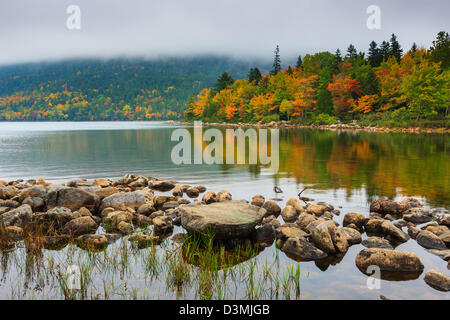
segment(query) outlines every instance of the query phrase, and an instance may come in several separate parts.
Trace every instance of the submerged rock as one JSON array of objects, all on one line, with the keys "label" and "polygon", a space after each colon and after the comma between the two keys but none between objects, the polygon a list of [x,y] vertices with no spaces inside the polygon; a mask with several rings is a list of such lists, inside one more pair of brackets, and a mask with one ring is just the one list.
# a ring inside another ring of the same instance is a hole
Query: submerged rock
[{"label": "submerged rock", "polygon": [[361,243],[362,237],[361,238],[361,233],[357,230],[353,228],[348,227],[344,227],[340,229],[343,234],[347,240],[347,241],[350,245],[352,244],[356,244]]},{"label": "submerged rock", "polygon": [[327,253],[338,253],[336,252],[344,253],[348,250],[348,243],[346,238],[339,228],[337,228],[333,221],[325,221],[320,223],[317,227],[312,230],[311,237],[311,241],[319,248]]},{"label": "submerged rock", "polygon": [[191,205],[180,207],[181,217],[181,222],[183,227],[190,232],[198,232],[202,233],[213,232],[215,239],[225,239],[245,237],[249,236],[254,229],[256,225],[260,223],[266,214],[266,210],[249,204],[244,201],[233,201],[218,202],[207,205]]},{"label": "submerged rock", "polygon": [[327,254],[310,243],[303,238],[288,238],[284,243],[281,249],[284,252],[289,256],[291,256],[294,258],[299,258],[300,260],[304,260],[308,261],[326,258]]},{"label": "submerged rock", "polygon": [[370,237],[362,241],[362,245],[368,248],[378,248],[389,249],[393,249],[392,245],[390,244],[388,240],[378,237]]},{"label": "submerged rock", "polygon": [[378,266],[381,271],[396,272],[423,272],[424,266],[418,256],[414,253],[397,251],[388,249],[372,248],[361,250],[358,254],[355,261],[358,268],[364,273],[366,273],[369,266]]},{"label": "submerged rock", "polygon": [[365,216],[363,214],[354,212],[348,212],[344,217],[343,223],[344,227],[349,225],[352,224],[353,224],[359,228],[362,228],[363,225],[365,220]]},{"label": "submerged rock", "polygon": [[443,250],[447,249],[445,244],[439,237],[429,231],[423,230],[421,231],[420,231],[416,238],[418,244],[419,244],[425,248],[430,249],[436,249]]},{"label": "submerged rock", "polygon": [[128,241],[137,243],[137,244],[140,249],[148,247],[153,245],[157,245],[161,244],[162,240],[159,236],[154,236],[139,234],[140,235],[136,235],[129,238]]}]

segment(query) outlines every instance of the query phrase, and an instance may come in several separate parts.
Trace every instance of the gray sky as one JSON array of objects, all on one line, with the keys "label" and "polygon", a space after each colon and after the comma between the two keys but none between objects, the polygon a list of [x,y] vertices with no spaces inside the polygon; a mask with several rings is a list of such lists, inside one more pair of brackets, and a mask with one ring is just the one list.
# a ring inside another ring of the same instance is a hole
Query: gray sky
[{"label": "gray sky", "polygon": [[[79,57],[143,56],[147,57],[201,54],[223,54],[238,57],[270,59],[276,44],[280,45],[282,58],[287,59],[302,54],[328,50],[333,52],[338,48],[345,51],[349,43],[353,43],[359,51],[366,51],[371,40],[378,42],[389,39],[392,32],[396,33],[404,49],[409,49],[413,42],[428,47],[441,30],[450,31],[450,0],[409,1],[385,0],[191,0],[0,0],[0,64]],[[66,8],[72,4],[78,5],[81,10],[81,30],[68,30],[66,26],[67,15]],[[381,10],[381,30],[369,30],[365,24],[369,15],[365,12],[369,5],[378,5]]]}]

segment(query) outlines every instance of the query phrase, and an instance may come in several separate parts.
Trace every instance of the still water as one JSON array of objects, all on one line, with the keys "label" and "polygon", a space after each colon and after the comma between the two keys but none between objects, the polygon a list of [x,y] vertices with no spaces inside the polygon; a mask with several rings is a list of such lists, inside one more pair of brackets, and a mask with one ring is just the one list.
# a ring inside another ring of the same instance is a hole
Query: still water
[{"label": "still water", "polygon": [[[400,200],[403,196],[417,196],[425,206],[450,208],[449,135],[431,134],[427,135],[384,133],[322,131],[305,129],[282,129],[279,133],[279,170],[277,174],[269,174],[263,165],[174,165],[171,160],[171,150],[179,142],[171,141],[172,131],[181,127],[165,125],[161,122],[56,122],[34,123],[9,122],[0,124],[0,179],[7,180],[45,177],[48,182],[64,182],[72,178],[93,178],[97,177],[118,178],[127,173],[140,174],[178,181],[183,184],[205,185],[208,189],[216,192],[227,188],[232,194],[234,199],[251,199],[254,194],[261,194],[268,198],[277,197],[272,188],[277,185],[284,191],[280,205],[284,207],[285,201],[307,187],[303,195],[319,201],[330,202],[343,213],[334,219],[342,224],[344,213],[355,211],[368,215],[370,201],[383,197]],[[312,262],[301,262],[301,299],[379,299],[380,294],[393,299],[449,299],[450,295],[431,288],[422,281],[426,271],[433,268],[449,275],[446,262],[424,250],[413,239],[395,249],[418,253],[425,266],[423,274],[417,280],[403,281],[382,281],[380,289],[369,290],[366,285],[367,277],[360,272],[355,265],[355,256],[364,246],[353,245],[343,258],[325,266]],[[0,285],[0,297],[9,298],[14,285],[12,270]],[[253,259],[261,261],[273,259],[275,249],[270,246]],[[296,263],[280,252],[278,263],[282,265]],[[157,296],[161,298],[173,298],[177,296],[167,292]],[[196,298],[188,293],[186,298]]]}]

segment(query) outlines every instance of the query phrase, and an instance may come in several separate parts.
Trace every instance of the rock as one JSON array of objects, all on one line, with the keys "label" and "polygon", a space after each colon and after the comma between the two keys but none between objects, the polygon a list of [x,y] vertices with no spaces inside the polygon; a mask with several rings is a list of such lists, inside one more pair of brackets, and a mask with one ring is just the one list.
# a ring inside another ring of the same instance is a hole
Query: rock
[{"label": "rock", "polygon": [[405,203],[400,203],[390,200],[376,200],[371,203],[370,207],[370,211],[379,213],[384,214],[398,215],[402,213],[408,209],[408,205]]},{"label": "rock", "polygon": [[92,215],[90,211],[86,208],[83,207],[78,210],[79,211],[74,212],[74,215],[81,216],[87,216],[92,217]]},{"label": "rock", "polygon": [[406,197],[401,201],[401,205],[402,204],[406,205],[409,209],[413,208],[422,207],[422,205],[418,199],[410,197]]},{"label": "rock", "polygon": [[392,222],[386,220],[381,223],[380,229],[381,227],[381,232],[382,234],[391,236],[395,241],[406,242],[409,240],[409,236],[404,232],[400,229],[394,226]]},{"label": "rock", "polygon": [[392,272],[423,272],[424,266],[417,255],[415,253],[398,251],[386,249],[374,248],[367,248],[369,249],[364,249],[357,254],[355,261],[358,268],[364,273],[366,273],[369,266],[378,266],[383,273],[383,271]]},{"label": "rock", "polygon": [[63,234],[68,234],[73,236],[77,236],[90,233],[95,233],[96,230],[98,226],[92,218],[88,216],[82,216],[84,217],[77,218],[70,221],[66,223],[63,229]]},{"label": "rock", "polygon": [[446,245],[445,244],[439,237],[429,231],[423,230],[418,233],[418,234],[416,238],[418,244],[419,244],[423,247],[429,249],[435,249],[442,250],[446,249]]},{"label": "rock", "polygon": [[266,217],[262,220],[261,224],[263,225],[267,224],[271,224],[275,229],[279,227],[281,225],[277,218],[275,216],[271,215],[271,216]]},{"label": "rock", "polygon": [[5,186],[1,185],[0,188],[0,199],[4,199],[5,200],[13,198],[19,194],[20,192],[20,190],[13,186]]},{"label": "rock", "polygon": [[106,188],[111,186],[112,182],[111,180],[103,178],[96,178],[98,179],[94,179],[93,184],[100,187],[101,188]]},{"label": "rock", "polygon": [[436,225],[432,224],[434,225],[429,225],[425,226],[424,230],[430,231],[431,232],[437,236],[439,237],[444,234],[448,233],[450,231],[447,226],[440,225]]},{"label": "rock", "polygon": [[326,207],[326,210],[331,212],[332,211],[334,210],[334,206],[331,204],[327,202],[317,202],[318,205],[322,205]]},{"label": "rock", "polygon": [[203,193],[207,190],[205,186],[201,185],[199,185],[195,187],[200,193]]},{"label": "rock", "polygon": [[148,185],[151,189],[163,192],[166,192],[171,190],[174,189],[175,186],[176,185],[171,182],[167,181],[150,181],[148,184]]},{"label": "rock", "polygon": [[158,235],[170,234],[173,230],[173,223],[171,218],[167,216],[157,216],[159,217],[155,217],[152,221],[154,226],[154,233]]},{"label": "rock", "polygon": [[395,221],[396,219],[396,218],[389,214],[386,214],[383,218],[383,219],[391,221]]},{"label": "rock", "polygon": [[156,210],[157,209],[161,209],[164,205],[165,203],[176,200],[173,196],[165,195],[158,195],[153,198],[153,204]]},{"label": "rock", "polygon": [[287,205],[283,210],[281,213],[282,217],[285,222],[294,222],[296,221],[298,217],[298,213],[296,209],[293,206]]},{"label": "rock", "polygon": [[101,203],[101,209],[109,207],[113,208],[117,210],[125,210],[129,208],[137,209],[144,204],[150,202],[152,199],[152,193],[147,191],[142,190],[138,190],[133,192],[122,192],[116,193],[103,199]]},{"label": "rock", "polygon": [[66,235],[58,235],[56,236],[45,236],[43,239],[43,247],[47,250],[61,250],[65,248],[69,243],[70,241],[70,237]]},{"label": "rock", "polygon": [[266,210],[266,216],[273,215],[276,217],[278,217],[279,216],[281,212],[281,208],[280,207],[276,202],[272,200],[268,200],[263,204],[262,208]]},{"label": "rock", "polygon": [[272,224],[270,223],[268,223],[264,225],[256,230],[255,237],[255,241],[258,242],[272,242],[275,238],[275,230]]},{"label": "rock", "polygon": [[334,253],[338,252],[345,253],[348,248],[348,244],[346,239],[342,232],[337,228],[333,221],[324,221],[318,225],[312,230],[311,237],[311,241],[320,249],[327,253]]},{"label": "rock", "polygon": [[401,219],[399,220],[398,220],[394,222],[393,221],[394,226],[400,229],[401,229],[406,226],[407,226],[407,222],[402,219]]},{"label": "rock", "polygon": [[362,238],[360,232],[356,230],[353,228],[348,227],[344,227],[340,229],[343,234],[345,237],[349,245],[361,243]]},{"label": "rock", "polygon": [[288,238],[282,246],[281,250],[288,255],[300,258],[302,260],[310,261],[320,259],[327,257],[327,254],[321,250],[317,248],[303,238]]},{"label": "rock", "polygon": [[317,220],[317,219],[314,215],[303,212],[298,217],[296,221],[296,223],[302,230],[307,231],[307,226],[312,222]]},{"label": "rock", "polygon": [[180,207],[182,221],[182,225],[188,232],[198,232],[203,233],[211,231],[216,239],[225,239],[245,237],[249,236],[254,229],[262,220],[266,213],[265,209],[250,205],[244,201],[233,201],[212,203],[208,205],[191,205]]},{"label": "rock", "polygon": [[251,204],[255,206],[262,207],[264,205],[265,201],[265,200],[264,196],[260,195],[255,195],[252,199],[252,200]]},{"label": "rock", "polygon": [[162,240],[160,237],[147,235],[139,234],[140,235],[136,235],[129,238],[128,241],[137,243],[139,249],[146,248],[150,246],[157,245],[161,244]]},{"label": "rock", "polygon": [[450,277],[436,270],[432,269],[427,272],[424,279],[425,282],[432,287],[438,290],[446,292],[450,291]]},{"label": "rock", "polygon": [[218,198],[216,194],[217,193],[210,191],[212,192],[208,192],[203,196],[202,201],[206,203],[206,204],[210,204],[216,202],[218,202]]},{"label": "rock", "polygon": [[107,247],[108,243],[109,243],[108,239],[105,235],[95,234],[92,234],[88,235],[83,235],[76,238],[76,242],[78,246],[86,250],[91,250],[95,251],[98,250],[102,250]]},{"label": "rock", "polygon": [[305,210],[301,203],[299,199],[295,198],[291,198],[286,202],[286,206],[290,206],[294,207],[298,215],[302,213],[306,211]]},{"label": "rock", "polygon": [[326,210],[327,212],[327,207],[323,205],[317,204],[309,204],[306,209],[307,212],[311,214],[313,214],[318,217],[322,216],[325,212]]},{"label": "rock", "polygon": [[132,224],[124,221],[122,221],[118,224],[117,229],[121,234],[129,234],[133,233],[134,229]]},{"label": "rock", "polygon": [[411,223],[407,225],[408,229],[408,234],[411,238],[416,239],[417,237],[417,236],[421,230],[417,228]]},{"label": "rock", "polygon": [[450,214],[446,214],[442,215],[439,219],[439,224],[442,225],[446,225],[444,226],[450,227]]},{"label": "rock", "polygon": [[427,251],[441,258],[446,261],[449,261],[450,259],[450,249],[443,250],[433,249],[428,249]]},{"label": "rock", "polygon": [[24,236],[24,232],[22,228],[21,227],[13,226],[7,226],[6,228],[5,226],[5,231],[8,238],[8,240],[17,241],[18,241],[22,240]]},{"label": "rock", "polygon": [[131,224],[133,220],[133,214],[127,211],[114,211],[109,213],[108,213],[104,219],[103,220],[103,226],[104,226],[106,230],[117,230],[120,228],[118,227],[121,222],[125,222]]},{"label": "rock", "polygon": [[23,202],[26,198],[32,198],[36,197],[37,198],[46,199],[47,195],[47,192],[45,188],[41,185],[37,185],[23,190],[19,193],[18,198],[19,196],[19,201]]},{"label": "rock", "polygon": [[232,196],[230,192],[227,190],[223,190],[217,193],[217,197],[219,202],[229,201],[232,200]]},{"label": "rock", "polygon": [[444,242],[447,247],[450,247],[450,232],[445,232],[447,233],[444,233],[440,235],[439,236],[440,239]]},{"label": "rock", "polygon": [[63,207],[57,207],[46,211],[48,212],[34,214],[32,218],[33,225],[35,226],[36,231],[42,232],[44,234],[51,234],[60,232],[67,222],[80,217],[73,213],[70,209]]},{"label": "rock", "polygon": [[108,188],[103,188],[95,190],[93,193],[95,193],[101,200],[115,194],[120,192],[120,190],[118,188],[114,187],[106,187]]},{"label": "rock", "polygon": [[413,224],[418,224],[425,223],[431,221],[432,221],[431,211],[428,210],[424,208],[412,208],[404,213],[403,218],[405,221],[415,223]]},{"label": "rock", "polygon": [[348,224],[353,224],[357,226],[358,228],[362,228],[362,227],[364,223],[365,217],[363,214],[354,212],[348,212],[344,217],[343,223],[344,227],[350,225]]},{"label": "rock", "polygon": [[135,214],[133,217],[133,224],[141,228],[144,228],[152,224],[152,219],[144,215],[139,214]]},{"label": "rock", "polygon": [[392,245],[390,244],[388,240],[378,237],[370,237],[362,241],[362,245],[368,248],[374,248],[393,249]]},{"label": "rock", "polygon": [[181,187],[182,186],[176,185],[173,190],[172,193],[173,196],[178,197],[182,197],[183,195],[183,191]]},{"label": "rock", "polygon": [[21,227],[22,228],[27,225],[31,221],[33,213],[32,208],[27,204],[25,204],[19,207],[8,211],[0,216],[0,219],[6,227],[11,226]]},{"label": "rock", "polygon": [[68,187],[56,187],[48,189],[47,202],[47,206],[49,210],[56,207],[65,207],[73,211],[80,209],[81,207],[85,207],[91,211],[95,211],[99,205],[100,199],[97,195],[88,192],[80,189]]},{"label": "rock", "polygon": [[[15,208],[19,207],[21,204],[19,202],[12,200],[0,200],[0,207]],[[24,204],[26,204],[25,202]]]},{"label": "rock", "polygon": [[149,216],[154,212],[157,210],[154,208],[152,203],[147,203],[142,205],[138,208],[137,213],[145,216]]},{"label": "rock", "polygon": [[309,236],[309,234],[300,229],[298,226],[291,224],[287,224],[280,227],[275,230],[276,238],[284,241],[288,239],[289,238],[305,238]]},{"label": "rock", "polygon": [[191,198],[197,198],[199,195],[199,190],[194,187],[191,187],[186,190],[186,192],[187,196]]}]

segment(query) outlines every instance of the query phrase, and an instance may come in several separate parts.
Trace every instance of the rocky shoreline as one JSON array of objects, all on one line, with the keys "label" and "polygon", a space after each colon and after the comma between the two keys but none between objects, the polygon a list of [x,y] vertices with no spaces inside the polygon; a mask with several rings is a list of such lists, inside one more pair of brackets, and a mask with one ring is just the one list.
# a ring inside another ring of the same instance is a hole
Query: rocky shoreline
[{"label": "rocky shoreline", "polygon": [[[450,129],[442,128],[422,128],[418,127],[412,128],[392,128],[369,126],[362,126],[355,124],[343,124],[321,125],[308,125],[292,124],[287,121],[281,121],[279,122],[270,122],[265,124],[261,123],[228,123],[222,122],[218,123],[214,122],[210,123],[203,123],[204,126],[215,126],[233,128],[243,127],[266,128],[302,128],[323,130],[354,131],[379,132],[390,133],[408,133],[425,134],[423,133],[432,134],[430,133],[439,134],[450,134]],[[168,120],[164,123],[170,125],[185,125],[189,126],[193,125],[193,122]]]},{"label": "rocky shoreline", "polygon": [[[254,245],[262,249],[274,244],[289,257],[298,261],[341,261],[351,245],[360,244],[365,247],[356,257],[355,264],[362,273],[371,274],[370,266],[380,267],[382,279],[406,280],[418,278],[424,271],[424,265],[416,253],[394,250],[399,244],[414,240],[431,254],[438,256],[450,267],[450,213],[443,208],[427,209],[415,198],[406,198],[400,202],[388,200],[377,200],[371,203],[369,215],[355,212],[345,213],[342,226],[333,218],[342,214],[331,203],[309,203],[314,200],[290,198],[283,209],[275,200],[266,200],[263,195],[255,195],[252,199],[234,200],[231,193],[225,189],[219,192],[208,191],[204,186],[179,185],[176,181],[169,181],[144,176],[127,175],[116,181],[102,178],[92,180],[78,179],[69,181],[65,184],[52,184],[43,179],[31,180],[0,181],[0,247],[4,250],[23,240],[28,251],[63,248],[70,242],[85,250],[100,251],[121,237],[125,237],[140,248],[158,245],[173,232],[176,225],[191,233],[207,235],[217,241],[237,240]],[[433,288],[443,291],[450,291],[450,277],[436,270],[427,270],[424,281]],[[364,233],[369,237],[362,241]]]}]

